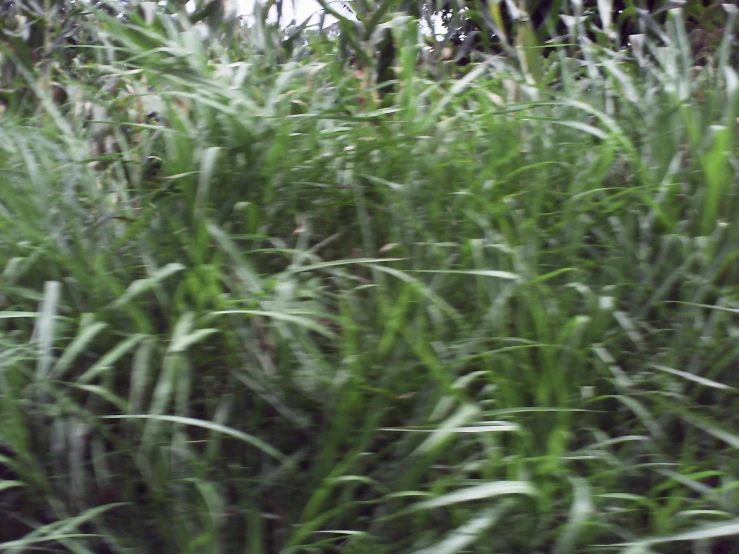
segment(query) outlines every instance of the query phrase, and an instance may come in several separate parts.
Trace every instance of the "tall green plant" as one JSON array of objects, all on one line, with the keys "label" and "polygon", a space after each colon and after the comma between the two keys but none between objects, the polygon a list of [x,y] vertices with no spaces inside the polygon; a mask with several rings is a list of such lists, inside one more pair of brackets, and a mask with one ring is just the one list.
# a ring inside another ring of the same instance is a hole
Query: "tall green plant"
[{"label": "tall green plant", "polygon": [[[292,36],[260,12],[254,23],[204,35],[185,17],[159,5],[150,13],[126,7],[122,18],[91,12],[86,28],[95,58],[64,84],[78,84],[74,104],[5,112],[0,136],[0,550],[14,552],[253,552],[591,552],[606,545],[616,552],[733,549],[739,512],[736,494],[737,232],[736,138],[737,78],[728,54],[733,38],[729,29],[716,55],[695,66],[681,10],[671,11],[660,40],[646,34],[632,53],[598,45],[581,32],[577,51],[560,43],[535,77],[526,42],[450,78],[418,65],[431,59],[421,28],[411,17],[367,9],[343,46],[362,55],[367,81],[342,60],[342,44],[328,33],[313,35],[302,53],[278,46]],[[387,31],[393,39],[392,81],[376,81]],[[376,87],[389,84],[394,92],[375,98]],[[35,66],[24,78],[31,87],[38,76]]]}]

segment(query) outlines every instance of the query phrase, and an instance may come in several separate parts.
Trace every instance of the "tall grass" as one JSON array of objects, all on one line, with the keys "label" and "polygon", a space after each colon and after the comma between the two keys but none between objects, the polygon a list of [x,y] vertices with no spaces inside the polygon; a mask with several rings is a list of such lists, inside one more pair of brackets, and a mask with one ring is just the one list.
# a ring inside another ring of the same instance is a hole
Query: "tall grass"
[{"label": "tall grass", "polygon": [[732,16],[723,49],[696,67],[676,9],[661,41],[644,40],[642,49],[611,51],[580,38],[580,64],[563,45],[541,60],[539,78],[522,60],[494,57],[463,71],[417,63],[429,57],[414,21],[388,13],[383,21],[399,48],[392,94],[381,93],[366,71],[349,69],[334,40],[317,33],[300,44],[261,19],[219,41],[165,15],[121,21],[96,10],[84,16],[93,37],[75,74],[59,74],[70,100],[58,107],[31,74],[26,83],[41,101],[34,114],[6,111],[0,129],[0,411],[0,551],[228,553],[367,552],[402,553],[735,552],[739,525],[738,469],[739,256],[737,127],[739,80],[730,60]]}]

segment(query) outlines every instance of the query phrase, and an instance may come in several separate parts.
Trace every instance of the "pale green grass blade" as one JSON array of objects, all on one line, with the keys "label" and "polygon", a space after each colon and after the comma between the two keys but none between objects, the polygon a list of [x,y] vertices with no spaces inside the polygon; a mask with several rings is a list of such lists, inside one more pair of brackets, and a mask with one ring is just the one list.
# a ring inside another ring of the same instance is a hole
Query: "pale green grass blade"
[{"label": "pale green grass blade", "polygon": [[521,495],[534,496],[536,493],[535,489],[530,483],[523,481],[502,481],[483,484],[465,488],[414,504],[407,512],[414,512],[428,510],[455,505],[459,503],[492,498],[500,496],[511,495]]},{"label": "pale green grass blade", "polygon": [[489,529],[498,523],[507,511],[507,506],[505,504],[488,509],[483,511],[458,528],[437,544],[416,551],[414,554],[456,554],[475,544],[478,539],[483,540],[481,536]]},{"label": "pale green grass blade", "polygon": [[141,419],[168,422],[204,428],[216,432],[236,438],[260,450],[276,459],[283,461],[285,458],[283,454],[266,443],[255,437],[228,427],[211,422],[188,417],[150,414],[132,414],[128,415],[117,415],[103,416],[104,419]]},{"label": "pale green grass blade", "polygon": [[53,361],[52,347],[55,336],[56,319],[59,299],[62,285],[58,282],[47,282],[45,286],[44,298],[36,324],[35,336],[38,343],[39,355],[36,371],[36,375],[37,379],[45,379],[50,372]]},{"label": "pale green grass blade", "polygon": [[735,536],[739,534],[739,520],[735,520],[719,524],[702,526],[688,531],[669,536],[644,540],[637,543],[631,544],[625,549],[621,551],[624,553],[629,553],[638,552],[640,548],[654,544],[669,543],[685,541],[699,541],[708,539]]}]

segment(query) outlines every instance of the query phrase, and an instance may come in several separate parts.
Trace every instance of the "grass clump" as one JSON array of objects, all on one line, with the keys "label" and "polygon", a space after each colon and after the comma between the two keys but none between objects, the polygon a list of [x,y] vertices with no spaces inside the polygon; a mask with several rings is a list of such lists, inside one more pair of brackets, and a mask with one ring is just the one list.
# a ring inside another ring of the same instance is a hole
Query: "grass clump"
[{"label": "grass clump", "polygon": [[[37,71],[19,71],[32,101],[6,108],[0,130],[0,412],[0,551],[7,552],[400,552],[734,552],[739,525],[737,403],[739,243],[736,139],[739,80],[730,62],[731,38],[696,67],[676,9],[661,38],[628,50],[611,50],[581,37],[534,62],[497,55],[460,70],[433,59],[415,21],[392,13],[359,21],[391,33],[397,54],[391,84],[372,72],[372,33],[335,39],[331,34],[283,32],[262,18],[244,28],[228,22],[206,37],[184,19],[156,12],[115,18],[100,10],[78,14],[88,40],[72,65],[59,67],[55,78],[69,98],[57,106]],[[362,49],[358,66],[348,67],[344,48]]]}]

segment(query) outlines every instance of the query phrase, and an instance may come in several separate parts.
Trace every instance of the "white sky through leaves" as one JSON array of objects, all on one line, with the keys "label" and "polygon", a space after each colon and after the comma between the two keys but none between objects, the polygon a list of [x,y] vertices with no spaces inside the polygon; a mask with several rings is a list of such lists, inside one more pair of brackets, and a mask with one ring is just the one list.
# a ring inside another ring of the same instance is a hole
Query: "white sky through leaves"
[{"label": "white sky through leaves", "polygon": [[[294,18],[296,21],[301,22],[311,16],[319,13],[322,9],[319,3],[315,0],[285,0],[283,4],[283,21],[288,22]],[[252,14],[255,0],[235,0],[237,4],[238,13],[245,15]],[[352,15],[347,11],[342,9],[338,3],[329,1],[333,7],[350,17]],[[271,18],[276,18],[276,11],[273,7]],[[334,18],[327,18],[327,23],[332,23]]]},{"label": "white sky through leaves", "polygon": [[[294,19],[299,24],[311,16],[314,24],[318,22],[318,16],[323,9],[317,0],[284,0],[282,20],[285,25],[290,23]],[[248,16],[253,13],[254,5],[256,0],[225,0],[228,2],[235,2],[236,6],[236,10],[238,14]],[[352,13],[341,6],[341,0],[328,0],[328,3],[337,11],[348,18],[353,19],[354,17]],[[442,27],[439,19],[436,19],[435,32],[443,35],[445,31]],[[327,15],[324,25],[330,25],[336,22],[335,18]],[[276,10],[274,7],[270,13],[269,20],[274,21],[276,18]]]}]

